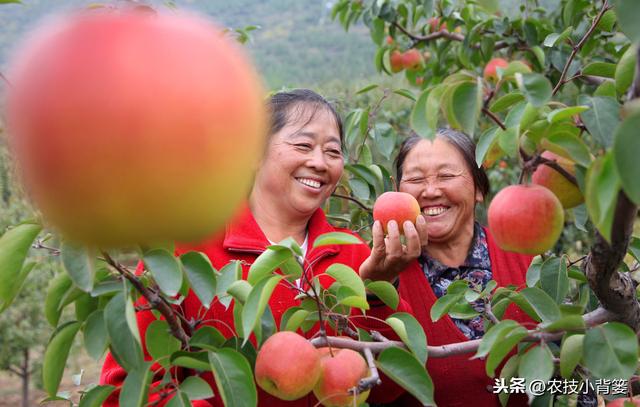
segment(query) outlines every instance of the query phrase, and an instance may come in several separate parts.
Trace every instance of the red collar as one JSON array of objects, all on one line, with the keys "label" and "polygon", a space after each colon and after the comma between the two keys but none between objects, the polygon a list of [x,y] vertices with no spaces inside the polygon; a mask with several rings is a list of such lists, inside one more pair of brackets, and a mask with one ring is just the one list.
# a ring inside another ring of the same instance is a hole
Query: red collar
[{"label": "red collar", "polygon": [[[248,204],[244,203],[233,220],[233,221],[227,224],[223,244],[224,249],[235,251],[258,252],[263,252],[270,243],[258,225],[249,208]],[[318,208],[314,213],[310,219],[308,225],[309,241],[308,239],[309,247],[308,253],[314,252],[313,258],[321,254],[311,248],[316,237],[322,234],[336,231],[336,229],[327,222],[326,217],[322,209]],[[322,255],[337,253],[339,249],[336,244],[322,247]],[[311,258],[308,254],[306,258]]]}]

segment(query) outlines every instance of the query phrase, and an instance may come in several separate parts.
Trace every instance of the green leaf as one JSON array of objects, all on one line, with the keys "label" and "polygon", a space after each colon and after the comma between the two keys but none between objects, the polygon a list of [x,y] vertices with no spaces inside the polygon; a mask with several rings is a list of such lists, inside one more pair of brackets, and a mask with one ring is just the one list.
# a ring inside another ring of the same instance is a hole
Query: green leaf
[{"label": "green leaf", "polygon": [[168,357],[173,353],[181,349],[181,342],[171,334],[169,326],[167,322],[163,320],[154,320],[148,327],[145,334],[147,350],[153,359],[160,362],[165,368],[169,361]]},{"label": "green leaf", "polygon": [[523,339],[528,335],[528,331],[523,327],[519,325],[508,331],[508,333],[497,342],[493,346],[487,359],[485,369],[488,376],[494,376],[495,370],[501,363],[505,356]]},{"label": "green leaf", "polygon": [[572,375],[575,368],[582,358],[583,352],[583,345],[584,335],[573,335],[568,337],[563,341],[560,353],[560,372],[563,378],[569,379]]},{"label": "green leaf", "polygon": [[497,134],[498,127],[488,129],[482,133],[478,141],[476,149],[476,164],[480,167],[483,163],[488,153],[491,149],[496,138],[498,133]]},{"label": "green leaf", "polygon": [[583,358],[585,366],[595,377],[603,379],[611,379],[628,378],[632,376],[637,368],[638,360],[638,341],[634,331],[625,324],[614,322],[610,322],[605,324],[591,328],[585,334],[583,346]]},{"label": "green leaf", "polygon": [[342,232],[329,232],[331,233],[326,233],[319,236],[315,239],[312,247],[315,248],[328,245],[332,245],[361,244],[362,242],[359,238],[351,234]]},{"label": "green leaf", "polygon": [[629,249],[628,252],[634,257],[637,262],[640,262],[640,238],[636,237],[632,237],[629,245]]},{"label": "green leaf", "polygon": [[295,255],[291,250],[281,250],[267,249],[254,261],[249,270],[247,280],[249,284],[254,285],[261,280],[279,268]]},{"label": "green leaf", "polygon": [[585,167],[589,166],[591,162],[591,155],[589,150],[585,143],[576,135],[566,132],[558,132],[550,135],[542,141],[545,148],[554,152],[562,156],[568,156],[577,163]]},{"label": "green leaf", "polygon": [[631,85],[634,79],[637,61],[637,55],[635,46],[630,46],[621,57],[616,67],[615,76],[615,86],[617,94],[621,96],[625,94]]},{"label": "green leaf", "polygon": [[368,92],[372,90],[377,88],[380,85],[375,84],[371,84],[367,86],[366,86],[355,93],[358,94],[363,94]]},{"label": "green leaf", "polygon": [[415,397],[424,405],[435,405],[433,393],[433,383],[424,365],[419,362],[412,354],[401,348],[390,347],[381,352],[376,362],[377,367],[385,374]]},{"label": "green leaf", "polygon": [[80,328],[81,322],[74,321],[61,326],[54,333],[46,348],[43,360],[42,372],[43,376],[43,386],[48,395],[52,397],[56,395],[60,384],[70,349],[73,343],[76,334]]},{"label": "green leaf", "polygon": [[528,287],[532,287],[536,285],[540,278],[541,267],[544,261],[540,255],[534,257],[530,265],[526,274],[526,282]]},{"label": "green leaf", "polygon": [[547,323],[543,323],[540,327],[548,332],[565,331],[570,331],[581,330],[585,328],[585,324],[584,320],[581,315],[566,315],[557,320],[553,322]]},{"label": "green leaf", "polygon": [[143,362],[134,369],[128,372],[123,384],[119,399],[120,406],[143,407],[147,404],[149,389],[149,385],[153,376],[153,371],[150,369],[152,364],[151,362]]},{"label": "green leaf", "polygon": [[332,277],[343,286],[348,287],[358,296],[366,299],[366,292],[364,283],[357,273],[351,268],[343,264],[335,263],[328,267],[325,273]]},{"label": "green leaf", "polygon": [[606,240],[610,241],[611,230],[617,197],[620,186],[620,182],[618,174],[615,168],[614,158],[611,151],[604,156],[598,158],[592,163],[587,172],[586,178],[585,197],[585,201],[590,218],[593,223]]},{"label": "green leaf", "polygon": [[230,285],[227,291],[236,301],[238,303],[244,304],[247,300],[250,293],[253,287],[245,280],[237,280]]},{"label": "green leaf", "polygon": [[588,64],[583,68],[582,73],[584,75],[590,75],[611,78],[615,77],[616,68],[616,64],[601,62],[593,62]]},{"label": "green leaf", "polygon": [[505,130],[497,129],[496,134],[498,139],[498,143],[502,150],[510,156],[514,157],[517,155],[519,143],[519,138],[518,131],[517,127],[510,127]]},{"label": "green leaf", "polygon": [[247,360],[241,353],[229,348],[224,348],[214,352],[208,352],[210,364],[215,378],[215,382],[223,402],[226,407],[246,407],[257,406],[257,392],[251,368]]},{"label": "green leaf", "polygon": [[512,320],[503,320],[489,329],[482,338],[476,354],[471,359],[483,358],[489,353],[495,344],[501,340],[510,332],[520,325],[517,322]]},{"label": "green leaf", "polygon": [[206,399],[214,397],[214,394],[210,386],[206,381],[201,378],[197,376],[189,376],[179,386],[180,390],[188,396],[189,400],[199,400]]},{"label": "green leaf", "polygon": [[365,297],[356,294],[354,290],[347,286],[344,286],[339,283],[333,283],[338,286],[337,295],[338,303],[346,306],[359,308],[363,310],[369,310],[369,305]]},{"label": "green leaf", "polygon": [[208,358],[208,351],[193,352],[179,351],[174,353],[171,357],[171,365],[176,366],[183,367],[200,371],[210,371],[210,366]]},{"label": "green leaf", "polygon": [[552,322],[560,318],[561,314],[559,307],[552,297],[549,296],[546,292],[539,288],[535,287],[528,287],[519,292],[531,305],[544,322]]},{"label": "green leaf", "polygon": [[86,320],[84,327],[84,339],[85,349],[90,357],[95,360],[99,360],[103,356],[107,346],[108,336],[104,315],[104,311],[102,309],[98,309],[91,314]]},{"label": "green leaf", "polygon": [[[516,376],[519,363],[520,356],[517,354],[513,354],[507,361],[503,367],[500,373],[500,378],[505,379],[505,383],[510,383],[512,378]],[[501,392],[498,396],[502,407],[506,406],[510,394],[507,392]]]},{"label": "green leaf", "polygon": [[282,280],[283,276],[273,276],[273,277],[262,279],[255,285],[249,294],[242,311],[242,324],[244,336],[244,344],[249,338],[251,333],[256,327],[265,311],[268,302],[276,285]]},{"label": "green leaf", "polygon": [[[290,331],[294,332],[298,330],[307,317],[310,313],[309,311],[302,309],[297,309],[292,313],[286,321],[286,323],[283,328],[281,324],[281,329],[285,331]],[[283,315],[283,324],[285,321]]]},{"label": "green leaf", "polygon": [[45,316],[50,325],[54,328],[58,324],[61,312],[61,305],[66,293],[68,292],[72,285],[72,282],[68,274],[62,273],[57,275],[56,275],[50,283],[47,289],[47,293],[45,299]]},{"label": "green leaf", "polygon": [[93,287],[96,269],[95,264],[95,258],[93,254],[87,247],[67,241],[63,241],[61,249],[61,256],[63,265],[75,285],[82,290],[86,292],[92,291]]},{"label": "green leaf", "polygon": [[581,117],[588,130],[599,144],[607,148],[611,147],[613,143],[612,130],[616,128],[620,121],[619,115],[620,107],[619,103],[612,97],[595,96],[591,97],[581,94],[578,98],[578,104],[581,105],[589,106],[591,109],[581,113]]},{"label": "green leaf", "polygon": [[620,178],[622,188],[627,195],[635,204],[640,205],[640,183],[638,178],[640,174],[640,143],[638,139],[638,131],[640,124],[640,114],[635,114],[625,119],[615,132],[613,150],[615,165]]},{"label": "green leaf", "polygon": [[452,95],[452,102],[453,114],[456,118],[461,130],[468,135],[472,137],[474,133],[476,124],[482,107],[482,83],[480,77],[474,82],[465,82],[456,87]]},{"label": "green leaf", "polygon": [[134,336],[130,329],[125,317],[126,300],[122,291],[112,298],[104,309],[104,317],[107,330],[111,344],[111,350],[113,355],[121,366],[126,370],[130,371],[142,365],[143,359],[142,351],[139,343]]},{"label": "green leaf", "polygon": [[414,102],[417,100],[415,96],[410,90],[404,89],[395,89],[393,93],[397,94],[406,98]]},{"label": "green leaf", "polygon": [[180,256],[180,260],[184,268],[185,273],[191,288],[205,308],[209,309],[211,303],[216,292],[216,281],[215,274],[216,272],[207,256],[203,253],[191,251]]},{"label": "green leaf", "polygon": [[167,295],[172,297],[177,295],[182,285],[183,275],[177,260],[170,252],[164,249],[153,249],[143,254],[143,261],[147,269],[153,277],[162,291]]},{"label": "green leaf", "polygon": [[379,298],[383,303],[391,308],[391,309],[396,310],[399,304],[399,297],[398,293],[395,288],[392,284],[386,281],[370,281],[365,283],[366,289]]},{"label": "green leaf", "polygon": [[491,106],[489,110],[494,113],[499,113],[506,110],[515,104],[524,100],[525,98],[524,94],[519,92],[511,92],[501,97],[494,102]]},{"label": "green leaf", "polygon": [[26,258],[31,245],[41,230],[41,226],[33,223],[24,223],[7,230],[0,238],[0,282],[0,313],[8,307],[16,296],[24,281],[27,275],[21,273]]},{"label": "green leaf", "polygon": [[242,269],[240,261],[232,261],[221,269],[217,278],[216,287],[216,296],[221,304],[227,308],[228,308],[232,298],[228,293],[228,289],[231,285],[242,277]]},{"label": "green leaf", "polygon": [[398,313],[395,313],[385,320],[389,324],[411,351],[422,365],[425,365],[427,360],[427,339],[424,330],[418,321],[410,314],[402,312]]},{"label": "green leaf", "polygon": [[456,304],[463,298],[465,292],[460,292],[462,293],[452,294],[448,293],[439,298],[436,302],[432,307],[430,312],[430,316],[433,322],[437,321],[441,318]]},{"label": "green leaf", "polygon": [[191,407],[192,405],[187,395],[179,389],[175,392],[175,393],[173,397],[166,403],[165,407]]},{"label": "green leaf", "polygon": [[573,27],[568,27],[561,33],[551,33],[544,39],[543,44],[546,47],[553,47],[559,43],[567,39],[571,34],[573,30]]},{"label": "green leaf", "polygon": [[429,96],[430,90],[424,90],[417,100],[411,112],[410,119],[410,126],[419,136],[430,139],[434,137],[435,133],[434,129],[429,124],[427,120],[427,99]]},{"label": "green leaf", "polygon": [[540,280],[540,286],[558,304],[562,303],[569,289],[569,280],[568,280],[566,263],[564,258],[553,257],[546,260],[541,267]]},{"label": "green leaf", "polygon": [[547,116],[547,120],[551,123],[555,123],[564,120],[572,118],[575,115],[585,111],[590,108],[587,106],[571,106],[573,107],[568,107],[554,110]]},{"label": "green leaf", "polygon": [[0,0],[0,4],[23,4],[21,0]]},{"label": "green leaf", "polygon": [[518,369],[518,376],[524,378],[526,383],[531,383],[534,381],[541,381],[546,383],[553,376],[554,370],[553,356],[548,347],[544,343],[539,346],[535,346],[523,355],[520,358]]},{"label": "green leaf", "polygon": [[638,21],[640,21],[640,10],[636,1],[632,0],[612,0],[611,3],[614,7],[617,18],[622,30],[632,42],[638,42],[640,39],[640,28],[638,25]]},{"label": "green leaf", "polygon": [[526,74],[516,73],[516,80],[520,90],[525,96],[529,103],[535,107],[540,107],[546,104],[551,99],[552,93],[552,85],[546,77],[537,73]]},{"label": "green leaf", "polygon": [[109,385],[99,385],[94,387],[89,391],[84,394],[81,399],[78,407],[101,407],[103,403],[116,388],[115,386]]},{"label": "green leaf", "polygon": [[540,66],[544,67],[545,65],[545,54],[541,47],[536,45],[536,46],[531,47],[531,51],[533,52],[537,59]]}]

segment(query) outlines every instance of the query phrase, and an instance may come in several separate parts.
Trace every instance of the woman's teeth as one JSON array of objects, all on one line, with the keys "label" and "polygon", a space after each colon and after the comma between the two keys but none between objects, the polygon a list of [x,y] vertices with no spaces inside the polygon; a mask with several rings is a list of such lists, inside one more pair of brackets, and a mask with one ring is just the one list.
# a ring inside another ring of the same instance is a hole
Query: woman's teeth
[{"label": "woman's teeth", "polygon": [[424,213],[428,216],[436,216],[443,213],[448,209],[444,207],[433,207],[431,208],[426,208],[424,211]]},{"label": "woman's teeth", "polygon": [[297,181],[307,186],[318,189],[321,187],[321,183],[317,181],[309,179],[303,178],[296,178]]}]

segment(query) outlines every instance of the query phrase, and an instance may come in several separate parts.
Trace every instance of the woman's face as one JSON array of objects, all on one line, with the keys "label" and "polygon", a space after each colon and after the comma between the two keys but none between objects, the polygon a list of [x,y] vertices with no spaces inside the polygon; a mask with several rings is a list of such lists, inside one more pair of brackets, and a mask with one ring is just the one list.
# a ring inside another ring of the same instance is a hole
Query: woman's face
[{"label": "woman's face", "polygon": [[463,157],[455,147],[440,138],[433,140],[421,140],[407,155],[403,165],[403,172],[400,184],[400,191],[409,193],[416,198],[427,221],[429,240],[435,242],[448,242],[461,237],[469,231],[473,232],[474,212],[476,202],[482,201],[482,194],[475,189],[472,176],[464,161]]},{"label": "woman's face", "polygon": [[290,112],[290,122],[271,137],[265,156],[258,170],[254,187],[259,189],[278,204],[279,209],[286,211],[288,216],[311,216],[333,192],[342,174],[344,166],[339,131],[336,121],[332,113],[323,108],[302,107],[301,111]]}]

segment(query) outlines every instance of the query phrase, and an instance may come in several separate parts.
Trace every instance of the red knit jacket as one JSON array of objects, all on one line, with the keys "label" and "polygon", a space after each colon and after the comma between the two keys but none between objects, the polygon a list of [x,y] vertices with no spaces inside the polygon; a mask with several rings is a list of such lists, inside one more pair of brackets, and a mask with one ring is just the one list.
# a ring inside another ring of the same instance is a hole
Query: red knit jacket
[{"label": "red knit jacket", "polygon": [[[500,406],[497,395],[488,390],[495,382],[485,374],[485,361],[480,359],[470,360],[472,353],[444,358],[428,358],[427,369],[434,383],[436,404],[440,407],[471,406],[478,407],[489,407]],[[414,315],[424,328],[429,345],[441,345],[467,341],[468,339],[456,326],[450,317],[446,316],[434,323],[430,317],[430,310],[437,299],[418,261],[400,275],[400,286],[399,290],[401,297],[409,303]],[[485,229],[491,264],[492,275],[499,287],[511,285],[521,288],[525,286],[526,272],[533,257],[504,251],[496,245],[489,231]],[[530,318],[513,304],[508,307],[504,317],[521,322],[531,322]],[[419,402],[406,394],[392,404],[396,406],[420,406]],[[526,399],[511,395],[509,406],[526,405]]]},{"label": "red knit jacket", "polygon": [[[270,244],[246,205],[226,228],[225,232],[201,244],[181,247],[177,248],[177,255],[189,251],[200,251],[206,254],[215,268],[219,269],[232,260],[242,260],[243,278],[247,277],[249,267],[266,248]],[[357,271],[361,263],[369,256],[370,250],[366,244],[352,245],[332,245],[311,249],[316,237],[325,233],[338,231],[352,233],[347,230],[335,228],[328,223],[322,210],[318,209],[308,223],[308,237],[309,247],[306,258],[309,263],[313,265],[313,275],[322,274],[331,264],[338,263],[346,264]],[[199,318],[210,321],[206,324],[216,327],[225,337],[231,337],[234,325],[233,312],[233,302],[227,311],[218,301],[202,316],[203,308],[201,303],[191,291],[181,306],[186,318]],[[290,287],[280,283],[274,290],[269,303],[275,320],[279,325],[282,315],[287,309],[300,303],[295,297],[297,293]],[[103,366],[100,383],[121,386],[126,376],[126,371],[118,364],[109,352]],[[275,398],[259,389],[259,405],[272,407],[313,407],[317,402],[313,394],[295,401],[286,402]],[[222,400],[217,390],[211,373],[205,373],[201,376],[209,382],[216,396],[205,401],[195,401],[193,405],[199,407],[211,406],[222,407]],[[144,341],[146,329],[155,318],[149,311],[136,313],[146,359],[150,360]],[[383,320],[393,312],[390,308],[382,306],[373,307],[367,314]],[[393,337],[393,331],[385,325],[368,318],[365,327],[378,330],[387,335]],[[118,406],[118,392],[109,397],[104,406]],[[153,378],[152,388],[162,380],[162,371]],[[410,312],[406,302],[402,302],[397,311]],[[327,287],[334,281],[330,278],[322,278],[321,283]],[[156,400],[158,395],[151,395],[150,401]],[[159,365],[153,365],[153,370],[159,369]]]}]

